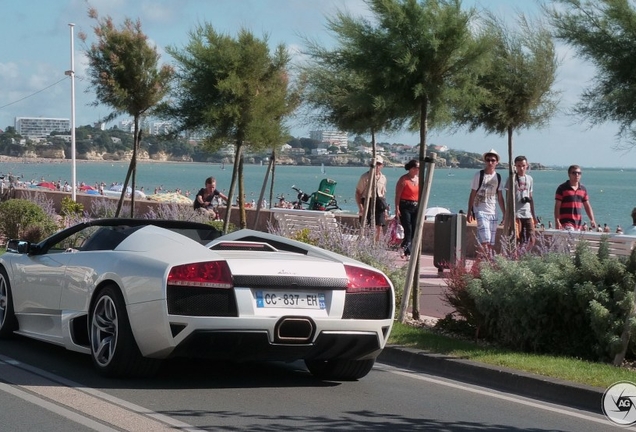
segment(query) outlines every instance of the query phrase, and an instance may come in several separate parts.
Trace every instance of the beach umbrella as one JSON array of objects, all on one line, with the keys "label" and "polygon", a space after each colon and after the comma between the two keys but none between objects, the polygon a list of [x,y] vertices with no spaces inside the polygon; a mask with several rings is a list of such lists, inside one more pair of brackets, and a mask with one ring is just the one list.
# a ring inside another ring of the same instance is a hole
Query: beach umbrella
[{"label": "beach umbrella", "polygon": [[[119,184],[117,184],[110,187],[109,188],[110,192],[111,191],[121,192],[123,189],[123,185]],[[127,187],[126,191],[129,195],[132,191],[132,188],[130,186],[128,187]]]},{"label": "beach umbrella", "polygon": [[46,188],[52,190],[57,190],[57,186],[54,183],[50,182],[41,182],[36,185],[39,187]]},{"label": "beach umbrella", "polygon": [[451,212],[449,209],[441,207],[428,207],[426,211],[424,217],[425,215],[425,220],[434,220],[436,215],[439,214],[450,214]]},{"label": "beach umbrella", "polygon": [[89,185],[82,185],[84,186],[80,186],[79,189],[81,191],[89,191],[94,190],[96,189]]}]

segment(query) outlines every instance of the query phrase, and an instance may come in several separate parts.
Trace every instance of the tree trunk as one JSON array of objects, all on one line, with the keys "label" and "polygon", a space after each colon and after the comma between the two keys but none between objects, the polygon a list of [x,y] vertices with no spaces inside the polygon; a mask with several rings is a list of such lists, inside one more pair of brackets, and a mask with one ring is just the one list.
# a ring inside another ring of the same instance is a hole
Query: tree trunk
[{"label": "tree trunk", "polygon": [[367,215],[370,220],[371,230],[375,243],[375,196],[377,195],[376,190],[377,189],[375,172],[376,168],[375,166],[376,150],[375,130],[372,127],[371,131],[372,145],[372,154],[369,172],[369,178],[367,187],[366,198],[364,204],[364,208],[362,216],[361,232],[365,232],[367,221]]},{"label": "tree trunk", "polygon": [[[274,157],[272,153],[268,166],[259,195],[257,202],[256,209],[256,213],[254,223],[254,228],[258,226],[261,210],[261,205],[263,201],[270,173],[272,170],[272,165],[274,161]],[[270,204],[271,202],[271,191],[270,189]]]},{"label": "tree trunk", "polygon": [[[419,160],[420,164],[419,177],[419,185],[420,193],[416,223],[416,231],[413,237],[408,268],[407,278],[405,282],[403,302],[399,317],[400,321],[404,323],[412,292],[413,303],[412,314],[414,319],[420,320],[419,305],[419,282],[421,249],[424,218],[424,214],[426,210],[428,197],[428,188],[425,182],[426,165],[427,161],[426,154],[428,107],[428,98],[424,98],[420,110],[420,147]],[[432,182],[432,171],[434,168],[434,161],[428,168],[430,177]]]},{"label": "tree trunk", "polygon": [[239,200],[239,213],[240,211],[239,226],[241,230],[247,228],[245,206],[245,201],[246,197],[244,181],[244,172],[243,174],[244,166],[244,159],[242,153],[239,158],[238,173],[238,180],[239,190],[238,194]]},{"label": "tree trunk", "polygon": [[242,155],[242,149],[243,145],[242,140],[237,140],[236,147],[235,156],[231,181],[230,187],[229,187],[227,204],[223,229],[223,233],[225,234],[228,232],[230,220],[233,197],[234,191],[237,181],[238,172],[239,160]]},{"label": "tree trunk", "polygon": [[508,175],[508,186],[506,190],[506,212],[502,216],[504,219],[504,233],[507,240],[511,242],[510,247],[513,247],[509,250],[514,250],[515,240],[516,242],[515,219],[515,210],[516,183],[514,180],[513,145],[513,134],[514,130],[512,126],[509,126],[507,135],[508,137],[508,160],[509,164]]},{"label": "tree trunk", "polygon": [[138,151],[140,144],[142,133],[138,126],[139,121],[138,117],[135,117],[135,131],[133,146],[133,153],[131,163],[132,167],[131,190],[131,200],[130,217],[134,219],[135,207],[135,201],[136,179],[136,171]]}]

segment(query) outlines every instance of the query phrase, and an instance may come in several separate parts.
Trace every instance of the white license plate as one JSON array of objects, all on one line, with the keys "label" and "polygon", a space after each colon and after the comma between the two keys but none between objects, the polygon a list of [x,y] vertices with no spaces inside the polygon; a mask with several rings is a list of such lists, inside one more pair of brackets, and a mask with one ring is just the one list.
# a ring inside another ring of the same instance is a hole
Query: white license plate
[{"label": "white license plate", "polygon": [[255,294],[257,308],[292,308],[315,309],[326,309],[325,300],[325,293],[319,293],[295,292],[283,291],[256,291]]}]

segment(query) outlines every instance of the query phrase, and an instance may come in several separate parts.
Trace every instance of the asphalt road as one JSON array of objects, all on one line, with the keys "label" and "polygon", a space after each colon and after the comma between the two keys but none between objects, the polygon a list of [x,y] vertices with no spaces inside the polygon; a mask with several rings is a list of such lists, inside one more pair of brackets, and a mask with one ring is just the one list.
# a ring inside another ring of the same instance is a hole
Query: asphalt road
[{"label": "asphalt road", "polygon": [[439,431],[538,431],[553,430],[582,432],[589,431],[616,430],[602,415],[545,403],[424,373],[401,369],[379,363],[367,377],[357,382],[330,382],[314,379],[300,363],[287,364],[275,363],[232,364],[185,360],[167,362],[156,378],[140,380],[114,380],[101,378],[94,373],[89,357],[46,344],[22,338],[0,342],[0,426],[2,430],[49,431],[189,430],[252,431],[296,430]]}]

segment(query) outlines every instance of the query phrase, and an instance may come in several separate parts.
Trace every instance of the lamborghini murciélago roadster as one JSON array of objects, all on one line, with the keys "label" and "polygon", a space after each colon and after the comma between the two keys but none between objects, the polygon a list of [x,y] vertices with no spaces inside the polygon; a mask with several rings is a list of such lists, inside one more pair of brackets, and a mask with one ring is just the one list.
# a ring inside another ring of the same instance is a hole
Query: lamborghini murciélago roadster
[{"label": "lamborghini murci\u00e9lago roadster", "polygon": [[365,376],[382,350],[390,333],[394,311],[394,289],[388,278],[381,272],[361,262],[303,243],[259,231],[241,230],[223,236],[210,225],[180,221],[126,219],[99,219],[72,226],[38,243],[10,239],[6,253],[0,256],[0,337],[5,338],[16,334],[59,345],[71,350],[89,354],[97,371],[106,376],[147,376],[156,372],[162,359],[180,356],[242,361],[294,361],[302,359],[311,373],[323,379],[350,380]]}]

